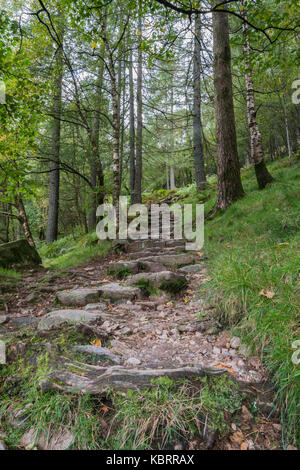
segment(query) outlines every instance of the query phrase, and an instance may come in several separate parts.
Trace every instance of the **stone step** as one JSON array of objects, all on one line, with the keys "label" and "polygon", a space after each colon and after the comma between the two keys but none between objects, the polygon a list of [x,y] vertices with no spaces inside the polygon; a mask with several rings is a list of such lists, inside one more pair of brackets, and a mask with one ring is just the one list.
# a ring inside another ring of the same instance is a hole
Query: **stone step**
[{"label": "stone step", "polygon": [[177,253],[182,250],[179,248],[165,248],[162,250],[158,247],[150,250],[142,251],[131,253],[129,253],[129,257],[132,261],[133,260],[145,257],[149,257],[153,255],[160,254],[169,254],[174,255],[179,254],[181,253]]},{"label": "stone step", "polygon": [[38,330],[49,330],[53,328],[53,327],[57,327],[66,322],[69,323],[90,323],[102,318],[101,311],[97,312],[91,312],[84,310],[73,310],[69,309],[67,310],[55,310],[46,314],[39,322],[38,326]]},{"label": "stone step", "polygon": [[119,283],[105,283],[99,287],[100,295],[111,300],[133,300],[142,298],[142,293],[140,289],[136,287],[132,287],[123,285]]},{"label": "stone step", "polygon": [[104,359],[108,359],[109,360],[115,364],[121,364],[121,358],[114,354],[113,354],[106,348],[90,345],[77,345],[72,347],[72,350],[76,352],[80,352],[80,353],[94,356],[98,356]]},{"label": "stone step", "polygon": [[169,267],[178,267],[178,268],[186,265],[195,264],[195,262],[199,261],[200,260],[200,256],[196,254],[191,254],[168,255],[156,255],[151,257],[143,258],[138,259],[137,262],[142,263],[146,263],[144,262],[151,261]]},{"label": "stone step", "polygon": [[178,269],[178,271],[187,274],[191,274],[201,272],[205,267],[205,265],[203,264],[192,264],[194,265],[190,265],[184,266]]},{"label": "stone step", "polygon": [[128,285],[135,285],[135,283],[141,280],[149,281],[150,286],[159,288],[163,282],[183,281],[185,280],[185,276],[169,271],[162,271],[155,273],[141,273],[128,277],[125,282]]},{"label": "stone step", "polygon": [[[43,381],[41,385],[42,392],[46,392],[52,389],[74,393],[83,393],[100,394],[109,387],[120,390],[129,390],[127,389],[139,390],[145,387],[153,386],[152,383],[153,379],[160,377],[168,377],[174,379],[211,376],[230,375],[226,369],[222,369],[203,364],[199,365],[185,366],[179,368],[135,369],[131,369],[121,366],[100,367],[74,362],[63,365],[58,369],[53,371],[50,376]],[[77,367],[78,373],[75,372]]]},{"label": "stone step", "polygon": [[186,241],[184,240],[141,240],[137,241],[132,241],[128,243],[127,247],[127,251],[130,252],[134,252],[144,250],[149,248],[152,249],[157,247],[159,249],[163,249],[166,247],[183,247],[185,248]]},{"label": "stone step", "polygon": [[123,269],[129,269],[132,274],[136,274],[140,272],[157,272],[165,270],[165,266],[159,263],[155,263],[151,261],[151,257],[144,262],[134,261],[125,261],[113,262],[109,263],[108,268],[108,274],[113,275],[118,275],[118,272]]},{"label": "stone step", "polygon": [[76,289],[57,292],[56,296],[58,300],[62,305],[71,306],[84,306],[90,303],[98,302],[100,293],[100,290],[97,288],[80,288]]}]

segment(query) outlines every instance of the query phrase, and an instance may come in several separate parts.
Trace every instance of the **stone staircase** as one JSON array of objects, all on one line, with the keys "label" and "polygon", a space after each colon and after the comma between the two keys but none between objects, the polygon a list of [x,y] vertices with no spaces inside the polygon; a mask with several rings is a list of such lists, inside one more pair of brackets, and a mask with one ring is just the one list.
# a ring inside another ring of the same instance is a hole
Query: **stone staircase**
[{"label": "stone staircase", "polygon": [[[203,254],[185,251],[185,240],[159,240],[116,241],[113,246],[121,255],[121,260],[111,262],[106,266],[108,278],[96,285],[58,292],[57,299],[60,305],[68,308],[51,311],[42,317],[38,326],[39,331],[48,330],[66,323],[90,325],[97,336],[101,337],[105,334],[111,339],[109,348],[80,345],[80,351],[86,354],[86,362],[69,361],[60,363],[59,370],[55,370],[43,385],[43,390],[56,389],[96,393],[100,393],[103,388],[110,386],[122,389],[133,388],[150,385],[152,378],[163,375],[170,377],[183,377],[228,374],[243,384],[258,383],[262,380],[261,371],[251,366],[235,347],[231,347],[230,338],[221,346],[215,343],[212,334],[218,332],[218,323],[214,316],[209,314],[209,308],[199,296],[198,291],[207,277]],[[101,358],[101,364],[88,361],[92,354]]]}]

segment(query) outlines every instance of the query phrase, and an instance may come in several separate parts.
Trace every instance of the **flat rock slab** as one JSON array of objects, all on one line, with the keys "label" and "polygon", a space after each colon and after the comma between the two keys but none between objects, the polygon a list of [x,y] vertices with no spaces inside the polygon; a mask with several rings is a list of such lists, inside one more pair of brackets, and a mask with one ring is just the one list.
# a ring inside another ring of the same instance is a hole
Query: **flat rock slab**
[{"label": "flat rock slab", "polygon": [[11,326],[20,327],[25,327],[36,323],[40,320],[36,317],[23,316],[19,317],[15,317],[10,319],[10,324]]},{"label": "flat rock slab", "polygon": [[54,310],[56,311],[50,312],[43,317],[40,321],[38,325],[38,330],[48,330],[54,327],[56,327],[66,322],[71,323],[88,323],[93,322],[100,318],[101,318],[101,313],[91,312],[83,310]]},{"label": "flat rock slab", "polygon": [[140,289],[135,287],[126,286],[118,283],[107,283],[109,284],[104,284],[99,287],[99,291],[102,296],[110,299],[111,300],[133,300],[137,298],[142,298],[142,293]]},{"label": "flat rock slab", "polygon": [[121,363],[121,359],[117,356],[110,352],[108,349],[91,345],[80,345],[72,347],[72,350],[76,351],[90,355],[95,355],[104,358],[108,359],[114,363],[116,364],[120,364]]},{"label": "flat rock slab", "polygon": [[104,302],[99,302],[95,303],[88,304],[85,306],[85,310],[90,311],[95,311],[104,310],[108,307],[107,306]]},{"label": "flat rock slab", "polygon": [[177,271],[179,271],[183,273],[190,274],[201,272],[205,266],[202,264],[192,264],[194,265],[189,265],[182,267]]},{"label": "flat rock slab", "polygon": [[[49,375],[47,380],[44,381],[41,388],[43,392],[53,389],[62,391],[82,393],[100,394],[109,387],[112,387],[119,390],[129,390],[127,389],[139,390],[145,387],[153,386],[151,382],[153,379],[164,376],[175,379],[191,377],[216,376],[229,373],[225,369],[221,369],[199,365],[178,368],[162,369],[129,369],[122,366],[113,366],[106,368],[86,365],[86,372],[84,372],[84,364],[78,363],[78,374],[72,372],[60,370],[55,371]],[[68,364],[72,369],[76,368],[76,364]]]},{"label": "flat rock slab", "polygon": [[167,255],[175,255],[180,254],[179,251],[181,251],[181,250],[173,248],[164,248],[163,250],[157,247],[157,249],[153,250],[137,251],[139,252],[129,253],[129,255],[130,259],[135,260],[142,258],[160,255],[164,254]]},{"label": "flat rock slab", "polygon": [[131,271],[132,274],[134,274],[138,273],[138,263],[134,261],[121,261],[117,262],[110,262],[108,266],[108,271],[116,271],[116,272],[123,269],[127,269]]},{"label": "flat rock slab", "polygon": [[135,252],[144,250],[151,249],[151,250],[156,248],[160,249],[164,249],[166,247],[179,247],[184,249],[186,242],[185,240],[153,240],[149,240],[133,241],[128,244],[128,252]]},{"label": "flat rock slab", "polygon": [[153,257],[148,257],[143,262],[139,260],[135,261],[125,261],[113,262],[109,263],[108,268],[108,272],[113,275],[115,270],[116,274],[120,270],[125,269],[129,269],[133,275],[142,272],[157,272],[161,271],[165,269],[164,265],[160,263],[155,263],[151,261]]},{"label": "flat rock slab", "polygon": [[81,289],[76,289],[64,291],[57,292],[57,298],[60,303],[67,306],[85,306],[90,303],[97,302],[99,299],[100,292],[99,289],[83,288],[79,288]]},{"label": "flat rock slab", "polygon": [[186,265],[193,264],[194,262],[199,260],[199,255],[193,254],[181,254],[177,255],[158,255],[147,258],[141,258],[137,260],[139,263],[143,263],[149,261],[164,265],[170,267],[176,266],[179,267]]},{"label": "flat rock slab", "polygon": [[61,429],[51,436],[47,436],[44,432],[39,430],[35,428],[30,428],[22,437],[19,443],[19,445],[29,450],[36,448],[42,450],[66,450],[70,447],[73,442],[75,438],[73,433],[67,429]]},{"label": "flat rock slab", "polygon": [[170,271],[160,271],[162,272],[152,273],[140,273],[133,276],[128,277],[126,280],[126,284],[133,285],[137,282],[143,279],[147,281],[149,281],[150,285],[154,287],[160,287],[161,283],[168,281],[173,281],[182,280],[186,278],[182,275],[177,274]]}]

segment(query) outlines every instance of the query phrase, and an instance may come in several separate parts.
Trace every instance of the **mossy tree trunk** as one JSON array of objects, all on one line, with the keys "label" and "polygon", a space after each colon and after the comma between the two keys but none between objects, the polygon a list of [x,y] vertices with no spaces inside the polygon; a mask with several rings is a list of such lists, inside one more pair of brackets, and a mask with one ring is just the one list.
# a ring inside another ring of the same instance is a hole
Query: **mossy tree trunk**
[{"label": "mossy tree trunk", "polygon": [[203,132],[202,128],[201,111],[201,22],[200,15],[195,15],[194,47],[193,68],[193,144],[194,166],[195,167],[196,185],[197,191],[205,189],[206,183],[206,178],[204,162],[203,147],[202,136]]},{"label": "mossy tree trunk", "polygon": [[[244,196],[243,186],[241,180],[240,168],[237,149],[236,131],[233,100],[232,85],[231,62],[231,56],[229,36],[229,28],[228,13],[214,12],[213,15],[214,71],[215,108],[216,120],[217,159],[218,194],[214,212],[219,209],[226,210],[231,203]],[[215,6],[220,2],[215,1]]]},{"label": "mossy tree trunk", "polygon": [[136,144],[136,157],[135,178],[135,182],[133,202],[136,203],[141,203],[142,201],[142,155],[143,151],[142,147],[143,141],[143,114],[142,91],[142,75],[143,71],[142,64],[142,14],[141,10],[142,8],[142,4],[141,0],[139,2],[138,30],[139,38],[138,56],[137,77],[137,121]]},{"label": "mossy tree trunk", "polygon": [[[51,157],[49,183],[50,184],[49,203],[46,236],[46,240],[47,244],[57,240],[58,234],[59,197],[60,177],[60,147],[61,125],[62,95],[63,65],[63,47],[61,43],[56,53],[56,58],[53,85],[53,118],[51,143]],[[61,42],[64,40],[61,37]]]},{"label": "mossy tree trunk", "polygon": [[[249,129],[250,131],[250,137],[251,159],[254,166],[256,176],[259,188],[264,189],[267,184],[271,183],[273,179],[266,166],[264,159],[261,133],[258,125],[255,108],[255,98],[251,67],[250,62],[250,56],[251,52],[249,39],[247,35],[248,31],[248,25],[245,21],[243,25],[243,31],[245,39],[244,44],[245,67],[246,71],[245,77],[246,87],[247,112]],[[247,14],[245,12],[243,17],[247,18]]]}]

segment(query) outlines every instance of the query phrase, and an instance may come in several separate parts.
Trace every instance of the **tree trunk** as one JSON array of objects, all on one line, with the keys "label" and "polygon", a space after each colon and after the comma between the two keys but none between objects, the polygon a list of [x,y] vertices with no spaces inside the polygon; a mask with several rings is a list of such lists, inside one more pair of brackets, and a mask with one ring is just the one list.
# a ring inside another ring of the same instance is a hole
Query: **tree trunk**
[{"label": "tree trunk", "polygon": [[[256,116],[255,105],[255,99],[251,68],[250,63],[250,52],[251,54],[249,38],[247,37],[248,27],[248,23],[243,23],[243,31],[245,38],[244,47],[245,63],[246,75],[245,73],[246,90],[247,110],[248,122],[250,133],[250,137],[251,159],[254,165],[254,167],[259,189],[264,189],[266,185],[272,182],[273,178],[269,172],[264,161],[261,132],[260,132]],[[247,18],[247,14],[245,14],[245,18]]]},{"label": "tree trunk", "polygon": [[286,100],[286,96],[284,96],[283,101],[284,118],[285,122],[285,127],[287,144],[289,159],[291,159],[291,153],[292,155],[291,148],[290,135],[288,122],[287,107]]},{"label": "tree trunk", "polygon": [[174,132],[174,82],[173,77],[174,71],[172,67],[171,74],[171,94],[170,98],[171,106],[171,155],[170,174],[170,189],[173,190],[176,188],[175,174],[174,161],[175,139]]},{"label": "tree trunk", "polygon": [[60,166],[60,145],[61,123],[62,91],[63,63],[63,54],[62,47],[60,47],[57,52],[56,57],[56,65],[55,76],[53,86],[54,91],[53,102],[53,124],[51,141],[52,139],[50,174],[50,185],[49,204],[46,237],[47,244],[57,240],[58,232],[59,195],[60,175],[59,164]]},{"label": "tree trunk", "polygon": [[129,144],[130,149],[129,150],[130,177],[130,189],[131,201],[132,203],[134,198],[135,176],[135,164],[136,166],[135,157],[135,120],[134,97],[134,93],[133,70],[133,59],[132,50],[130,51],[129,66],[129,99],[130,115]]},{"label": "tree trunk", "polygon": [[126,73],[125,56],[123,62],[120,61],[119,64],[121,70],[119,88],[120,97],[119,95],[120,103],[120,132],[121,136],[120,137],[120,192],[122,189],[123,176],[124,156],[124,148],[125,126],[125,109],[126,87]]},{"label": "tree trunk", "polygon": [[167,161],[166,164],[166,189],[169,190],[170,188],[169,172],[169,167]]},{"label": "tree trunk", "polygon": [[206,187],[206,176],[205,172],[203,151],[202,134],[201,107],[201,22],[200,15],[195,15],[194,47],[193,68],[193,150],[195,171],[196,183],[196,188],[198,192]]},{"label": "tree trunk", "polygon": [[19,218],[18,216],[20,222],[22,226],[25,237],[30,245],[34,247],[35,247],[35,243],[33,239],[32,235],[28,221],[27,215],[25,209],[23,202],[21,198],[17,198],[15,202],[16,202],[16,206],[18,211]]},{"label": "tree trunk", "polygon": [[171,165],[170,168],[170,189],[172,190],[176,188],[175,179],[175,174],[174,165]]},{"label": "tree trunk", "polygon": [[[232,87],[231,62],[231,56],[229,34],[228,13],[214,12],[213,17],[214,65],[214,79],[215,101],[217,152],[217,162],[218,192],[216,205],[213,211],[215,213],[217,209],[226,210],[232,202],[244,196],[241,178],[237,147]],[[218,0],[214,2],[218,5]]]},{"label": "tree trunk", "polygon": [[90,139],[92,152],[90,166],[90,183],[94,190],[92,197],[91,208],[88,219],[88,225],[89,231],[95,230],[96,224],[96,208],[103,203],[104,195],[104,177],[101,159],[99,149],[100,116],[102,93],[103,71],[104,71],[103,62],[100,63],[98,70],[97,89],[95,95],[95,106],[93,123],[93,127],[90,131]]},{"label": "tree trunk", "polygon": [[[112,94],[113,123],[113,203],[117,209],[119,200],[120,192],[120,158],[119,154],[120,148],[120,125],[119,104],[119,100],[117,84],[115,71],[114,64],[112,56],[110,56],[110,71]],[[118,224],[118,216],[117,218],[117,226]]]},{"label": "tree trunk", "polygon": [[137,82],[137,123],[136,146],[136,158],[135,179],[134,198],[134,203],[141,203],[142,201],[141,190],[142,192],[142,139],[143,119],[142,110],[143,112],[142,101],[142,27],[141,4],[141,0],[139,3],[139,17],[138,22],[139,38],[138,59]]}]

